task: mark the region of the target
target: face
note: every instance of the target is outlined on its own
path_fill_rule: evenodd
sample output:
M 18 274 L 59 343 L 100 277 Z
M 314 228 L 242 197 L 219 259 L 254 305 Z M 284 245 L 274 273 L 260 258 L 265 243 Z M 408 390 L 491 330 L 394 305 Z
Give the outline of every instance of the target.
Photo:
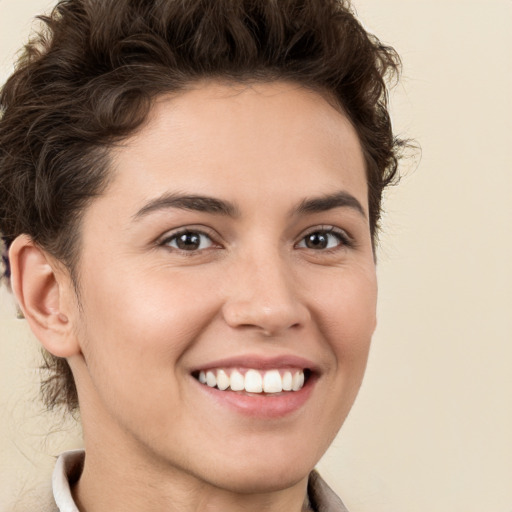
M 225 489 L 242 491 L 285 487 L 306 477 L 329 445 L 345 419 L 360 386 L 375 325 L 376 279 L 369 224 L 364 160 L 357 136 L 348 119 L 317 93 L 284 82 L 249 86 L 207 83 L 176 96 L 159 98 L 146 125 L 112 154 L 112 180 L 104 195 L 94 200 L 84 213 L 79 267 L 81 308 L 73 319 L 81 353 L 70 360 L 79 390 L 85 436 L 113 455 L 121 454 L 146 467 L 178 474 Z

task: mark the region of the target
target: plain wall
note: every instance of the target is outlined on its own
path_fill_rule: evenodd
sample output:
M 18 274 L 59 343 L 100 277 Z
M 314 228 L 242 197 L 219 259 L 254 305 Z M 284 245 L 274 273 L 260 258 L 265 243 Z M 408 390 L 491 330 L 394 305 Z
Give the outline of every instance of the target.
M 512 238 L 511 234 L 512 210 L 512 30 L 512 2 L 508 0 L 355 0 L 355 6 L 366 27 L 397 49 L 403 58 L 404 72 L 401 84 L 391 92 L 394 126 L 399 135 L 415 138 L 422 148 L 422 156 L 404 166 L 402 183 L 387 194 L 378 264 L 380 284 L 379 323 L 359 399 L 337 439 L 320 464 L 322 474 L 340 494 L 351 512 L 512 512 Z M 0 511 L 6 511 L 9 500 L 48 479 L 55 456 L 63 449 L 80 444 L 79 429 L 43 412 L 37 400 L 37 344 L 23 320 L 16 320 L 12 300 L 4 287 L 0 292 Z M 0 84 L 9 75 L 16 49 L 26 40 L 32 17 L 53 3 L 41 0 L 0 0 Z

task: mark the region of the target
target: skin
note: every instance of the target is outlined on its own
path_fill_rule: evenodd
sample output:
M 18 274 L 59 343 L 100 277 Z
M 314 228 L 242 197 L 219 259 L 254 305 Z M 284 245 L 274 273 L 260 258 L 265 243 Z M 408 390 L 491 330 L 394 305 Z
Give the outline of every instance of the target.
M 356 133 L 346 116 L 317 93 L 289 83 L 245 85 L 201 83 L 182 94 L 158 99 L 145 126 L 112 153 L 112 179 L 106 191 L 85 210 L 81 225 L 81 254 L 78 267 L 80 298 L 79 305 L 67 270 L 23 236 L 11 246 L 14 291 L 34 331 L 48 351 L 68 359 L 77 382 L 87 456 L 83 474 L 73 493 L 81 511 L 168 511 L 302 510 L 308 475 L 340 429 L 360 386 L 375 325 L 377 286 L 368 217 L 367 188 L 363 155 Z M 280 417 L 248 416 L 211 399 L 190 372 L 219 359 L 247 354 L 257 357 L 298 356 L 314 363 L 315 379 L 309 398 L 298 410 Z M 153 204 L 157 199 L 174 194 L 207 196 L 231 203 L 236 216 Z M 326 206 L 320 211 L 299 211 L 301 202 L 338 193 L 354 198 L 347 204 Z M 172 236 L 184 227 L 203 233 L 199 250 L 179 250 Z M 318 231 L 328 239 L 329 248 L 307 247 L 305 236 Z

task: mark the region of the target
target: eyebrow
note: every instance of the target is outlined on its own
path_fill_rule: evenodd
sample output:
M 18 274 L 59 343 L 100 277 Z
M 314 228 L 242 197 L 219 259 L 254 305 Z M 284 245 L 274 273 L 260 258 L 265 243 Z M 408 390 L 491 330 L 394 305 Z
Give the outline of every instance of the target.
M 173 193 L 160 196 L 150 201 L 146 204 L 133 216 L 134 220 L 138 220 L 156 211 L 172 208 L 203 212 L 236 218 L 240 216 L 240 212 L 237 206 L 231 202 L 212 197 L 206 196 Z M 352 208 L 366 218 L 366 213 L 360 202 L 352 195 L 344 191 L 334 193 L 320 197 L 305 199 L 294 209 L 294 213 L 299 214 L 318 213 L 341 207 L 348 208 Z
M 150 201 L 146 204 L 132 217 L 137 220 L 159 210 L 173 208 L 210 213 L 215 214 L 232 217 L 238 217 L 240 214 L 239 210 L 234 204 L 227 201 L 207 196 L 175 194 L 165 194 Z
M 306 199 L 301 202 L 296 210 L 296 212 L 300 214 L 313 213 L 319 213 L 340 207 L 353 209 L 359 213 L 366 219 L 367 216 L 365 211 L 359 200 L 349 193 L 344 191 L 340 191 L 335 193 L 316 198 Z

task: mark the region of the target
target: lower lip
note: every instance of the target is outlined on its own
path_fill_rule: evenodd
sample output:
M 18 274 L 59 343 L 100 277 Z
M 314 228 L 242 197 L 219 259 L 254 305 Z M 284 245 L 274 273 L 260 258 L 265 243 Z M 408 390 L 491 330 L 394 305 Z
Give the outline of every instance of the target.
M 207 386 L 194 379 L 196 383 L 206 395 L 221 405 L 236 411 L 236 412 L 247 416 L 265 418 L 277 418 L 289 415 L 299 410 L 306 403 L 312 392 L 316 380 L 314 376 L 310 375 L 303 387 L 298 391 L 283 392 L 282 394 L 270 394 L 266 395 L 258 394 L 246 394 L 242 392 L 224 391 Z

